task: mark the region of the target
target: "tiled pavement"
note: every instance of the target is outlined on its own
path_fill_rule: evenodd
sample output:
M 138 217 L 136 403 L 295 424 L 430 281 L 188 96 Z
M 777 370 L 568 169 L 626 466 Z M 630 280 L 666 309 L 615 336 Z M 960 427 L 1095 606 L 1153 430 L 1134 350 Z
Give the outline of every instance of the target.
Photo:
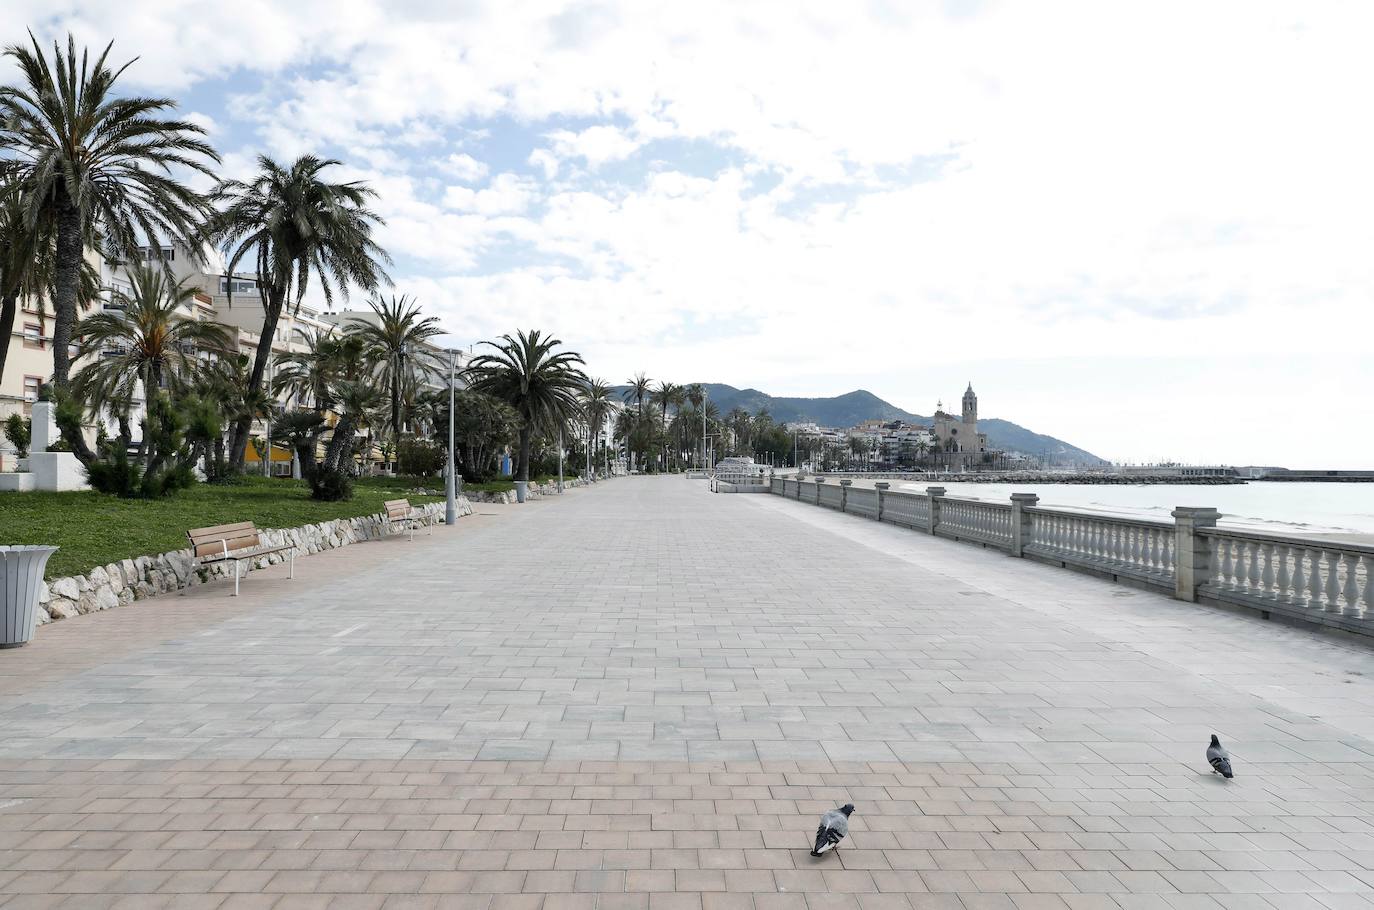
M 302 561 L 295 584 L 261 573 L 236 601 L 211 588 L 57 624 L 24 651 L 0 653 L 0 907 L 460 907 L 472 910 L 785 910 L 1302 907 L 1374 907 L 1374 650 L 1191 605 L 769 496 L 711 496 L 683 478 L 630 478 L 521 507 L 495 507 L 436 536 L 350 547 Z M 805 853 L 816 814 L 847 798 L 858 805 L 849 842 L 821 862 Z M 1240 775 L 1229 785 L 1206 772 L 1202 749 L 1213 730 L 1232 746 Z

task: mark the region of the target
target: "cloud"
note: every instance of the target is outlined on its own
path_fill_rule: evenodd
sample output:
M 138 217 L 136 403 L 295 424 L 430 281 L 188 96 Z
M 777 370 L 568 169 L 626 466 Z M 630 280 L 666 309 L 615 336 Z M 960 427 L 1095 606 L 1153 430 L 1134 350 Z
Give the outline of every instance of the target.
M 538 199 L 538 192 L 534 180 L 510 173 L 502 173 L 492 179 L 488 188 L 475 191 L 465 186 L 448 186 L 445 192 L 443 202 L 444 206 L 451 209 L 483 215 L 496 215 L 517 214 L 525 211 Z
M 582 157 L 590 168 L 595 169 L 608 162 L 623 160 L 638 150 L 642 143 L 614 126 L 593 126 L 579 132 L 560 130 L 547 135 L 553 146 L 554 153 L 561 158 Z
M 486 176 L 489 170 L 488 165 L 464 153 L 456 153 L 450 155 L 438 163 L 438 167 L 445 172 L 467 183 L 476 183 Z

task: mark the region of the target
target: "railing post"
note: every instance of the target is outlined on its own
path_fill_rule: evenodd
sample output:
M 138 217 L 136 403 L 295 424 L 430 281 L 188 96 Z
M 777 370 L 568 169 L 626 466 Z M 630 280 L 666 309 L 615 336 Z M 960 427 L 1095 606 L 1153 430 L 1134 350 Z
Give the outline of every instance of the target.
M 878 522 L 882 522 L 884 499 L 884 493 L 890 486 L 889 482 L 880 481 L 875 483 L 875 494 L 876 498 L 875 517 Z
M 1038 502 L 1038 495 L 1031 493 L 1013 493 L 1010 498 L 1012 502 L 1012 513 L 1011 520 L 1012 542 L 1011 556 L 1023 557 L 1024 548 L 1031 540 L 1033 516 L 1025 510 L 1035 506 Z
M 841 479 L 839 482 L 841 487 L 840 508 L 841 513 L 847 511 L 847 496 L 849 487 L 852 486 L 853 481 L 850 479 Z
M 946 488 L 939 486 L 932 486 L 926 488 L 926 493 L 929 499 L 928 520 L 928 532 L 933 536 L 940 522 L 940 500 L 946 492 Z
M 1171 513 L 1175 520 L 1175 598 L 1191 602 L 1196 602 L 1198 588 L 1209 580 L 1212 574 L 1211 549 L 1204 536 L 1195 533 L 1198 529 L 1215 527 L 1221 514 L 1215 509 L 1208 507 L 1178 507 Z
M 821 476 L 817 476 L 815 479 L 816 484 L 815 495 L 815 504 L 819 506 L 821 499 L 821 484 L 825 482 L 825 478 Z

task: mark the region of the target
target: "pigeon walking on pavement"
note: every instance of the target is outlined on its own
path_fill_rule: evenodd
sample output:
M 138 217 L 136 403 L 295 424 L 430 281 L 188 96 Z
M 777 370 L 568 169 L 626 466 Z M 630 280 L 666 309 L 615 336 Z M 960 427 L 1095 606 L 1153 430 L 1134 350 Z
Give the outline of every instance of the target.
M 1207 759 L 1212 768 L 1214 773 L 1220 773 L 1225 779 L 1232 779 L 1234 776 L 1228 752 L 1222 747 L 1217 736 L 1213 734 L 1206 752 Z
M 811 856 L 820 856 L 836 847 L 841 840 L 847 835 L 848 827 L 848 819 L 855 807 L 851 804 L 847 804 L 839 808 L 827 811 L 821 818 L 820 825 L 817 830 L 815 844 L 811 852 Z

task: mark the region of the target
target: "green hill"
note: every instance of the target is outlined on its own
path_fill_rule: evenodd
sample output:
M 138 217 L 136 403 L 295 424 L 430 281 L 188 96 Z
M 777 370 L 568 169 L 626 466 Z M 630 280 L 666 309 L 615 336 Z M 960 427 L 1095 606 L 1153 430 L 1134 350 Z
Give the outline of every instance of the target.
M 932 425 L 932 418 L 904 411 L 866 390 L 857 390 L 834 397 L 814 398 L 773 396 L 753 388 L 741 389 L 718 383 L 703 383 L 710 399 L 723 415 L 738 406 L 753 414 L 764 408 L 779 423 L 798 421 L 813 422 L 824 427 L 847 428 L 870 419 L 901 420 L 920 425 Z M 993 418 L 979 419 L 979 429 L 987 435 L 990 446 L 999 450 L 1041 457 L 1058 464 L 1097 465 L 1106 463 L 1104 459 L 1055 437 L 1039 434 L 1010 421 Z

